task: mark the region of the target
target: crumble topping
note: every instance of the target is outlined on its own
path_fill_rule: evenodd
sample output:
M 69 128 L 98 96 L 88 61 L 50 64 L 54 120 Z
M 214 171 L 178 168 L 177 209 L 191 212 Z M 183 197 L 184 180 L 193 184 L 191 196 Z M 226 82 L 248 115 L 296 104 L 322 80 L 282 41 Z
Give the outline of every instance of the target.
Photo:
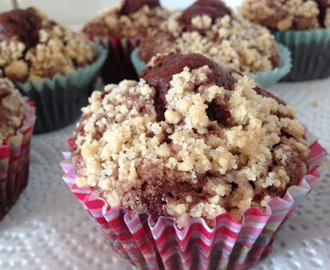
M 70 71 L 73 71 L 80 67 L 83 67 L 93 62 L 96 56 L 96 50 L 92 43 L 81 33 L 76 33 L 67 27 L 59 24 L 49 19 L 36 8 L 29 8 L 25 10 L 15 10 L 5 13 L 0 14 L 0 24 L 3 25 L 9 21 L 15 21 L 6 28 L 6 32 L 1 34 L 0 43 L 0 68 L 4 77 L 6 77 L 15 82 L 38 81 L 42 78 L 46 77 L 51 78 L 58 74 L 63 75 Z M 25 31 L 23 36 L 18 29 L 26 27 L 26 23 L 35 32 L 32 36 L 26 35 Z M 27 13 L 27 18 L 22 19 L 21 15 Z M 31 24 L 32 17 L 37 23 Z
M 326 0 L 290 0 L 284 1 L 266 0 L 245 0 L 241 7 L 241 12 L 243 16 L 249 20 L 267 27 L 282 31 L 285 30 L 308 30 L 321 27 L 329 27 L 328 20 L 328 14 L 330 6 L 330 1 Z
M 295 110 L 265 90 L 255 85 L 254 81 L 237 73 L 223 70 L 210 60 L 200 55 L 171 56 L 155 58 L 139 82 L 126 80 L 116 85 L 112 84 L 105 87 L 105 92 L 94 92 L 90 99 L 90 105 L 83 109 L 83 116 L 77 127 L 73 150 L 72 161 L 75 166 L 78 177 L 75 183 L 80 187 L 91 187 L 94 193 L 103 197 L 111 207 L 123 206 L 136 212 L 146 212 L 155 217 L 162 215 L 175 217 L 179 227 L 183 227 L 189 217 L 204 217 L 210 225 L 219 214 L 230 212 L 238 221 L 245 210 L 251 207 L 263 208 L 272 197 L 283 196 L 288 187 L 301 181 L 307 170 L 308 150 L 305 139 L 304 128 L 295 117 Z M 228 79 L 215 80 L 214 73 L 220 73 L 219 68 Z M 180 65 L 184 66 L 180 71 L 168 74 L 174 64 L 173 71 Z M 164 112 L 163 121 L 159 116 L 159 112 Z M 161 101 L 163 109 L 159 109 Z
M 202 54 L 212 59 L 219 64 L 223 62 L 233 68 L 244 72 L 253 73 L 260 71 L 265 71 L 279 66 L 279 52 L 274 38 L 266 28 L 257 25 L 237 16 L 229 11 L 222 12 L 215 18 L 213 10 L 209 11 L 198 6 L 199 0 L 195 4 L 190 7 L 181 15 L 177 14 L 173 15 L 164 23 L 160 27 L 160 29 L 142 41 L 139 48 L 139 57 L 146 63 L 150 61 L 152 57 L 160 53 L 170 52 L 187 54 L 190 53 L 197 53 Z M 192 14 L 185 15 L 190 9 L 197 6 Z M 207 0 L 211 2 L 223 2 Z
M 161 7 L 160 8 L 159 1 L 140 1 L 137 3 L 131 3 L 127 4 L 127 2 L 138 2 L 136 1 L 127 1 L 127 0 L 113 8 L 106 9 L 98 15 L 93 18 L 84 26 L 83 31 L 88 34 L 96 36 L 132 37 L 147 36 L 173 13 L 175 13 Z M 147 2 L 158 2 L 158 3 L 149 3 Z M 138 8 L 134 6 L 138 4 Z M 128 6 L 133 5 L 133 8 Z
M 7 79 L 0 78 L 0 114 L 1 118 L 0 125 L 0 144 L 3 144 L 5 139 L 11 135 L 15 134 L 18 128 L 20 128 L 23 122 L 24 118 L 24 106 L 25 102 L 20 93 L 14 86 L 12 82 Z

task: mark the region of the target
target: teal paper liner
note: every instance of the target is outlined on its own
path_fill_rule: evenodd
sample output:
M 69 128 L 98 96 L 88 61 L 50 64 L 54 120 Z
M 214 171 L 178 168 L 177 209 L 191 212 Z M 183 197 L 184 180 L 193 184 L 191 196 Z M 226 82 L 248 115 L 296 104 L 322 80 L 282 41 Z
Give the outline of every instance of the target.
M 289 73 L 292 67 L 291 54 L 288 48 L 286 47 L 281 44 L 277 43 L 279 51 L 280 57 L 280 66 L 276 68 L 266 71 L 262 72 L 258 72 L 254 74 L 248 73 L 247 75 L 262 87 L 267 88 L 275 84 L 279 81 L 286 75 Z
M 79 68 L 73 72 L 69 72 L 65 75 L 56 75 L 51 79 L 45 78 L 38 82 L 17 83 L 16 86 L 22 93 L 35 103 L 37 120 L 35 127 L 35 133 L 42 133 L 56 130 L 73 123 L 80 114 L 80 108 L 85 105 L 86 105 L 88 98 L 93 90 L 93 85 L 98 75 L 107 56 L 107 49 L 99 45 L 95 44 L 97 52 L 97 59 L 91 64 L 83 68 Z
M 284 46 L 278 43 L 278 47 L 280 55 L 280 66 L 274 69 L 268 71 L 262 72 L 258 72 L 255 74 L 246 74 L 251 78 L 257 82 L 260 85 L 265 88 L 267 88 L 276 83 L 287 74 L 289 73 L 292 65 L 291 62 L 290 51 Z M 139 58 L 138 53 L 138 48 L 132 52 L 131 57 L 132 62 L 138 74 L 140 74 L 142 70 L 146 68 L 146 64 Z
M 284 77 L 281 81 L 302 81 L 326 78 L 330 76 L 330 35 L 330 29 L 312 29 L 314 30 L 294 31 L 272 31 L 277 41 L 283 44 L 289 48 L 292 54 L 292 64 L 293 66 L 291 72 Z

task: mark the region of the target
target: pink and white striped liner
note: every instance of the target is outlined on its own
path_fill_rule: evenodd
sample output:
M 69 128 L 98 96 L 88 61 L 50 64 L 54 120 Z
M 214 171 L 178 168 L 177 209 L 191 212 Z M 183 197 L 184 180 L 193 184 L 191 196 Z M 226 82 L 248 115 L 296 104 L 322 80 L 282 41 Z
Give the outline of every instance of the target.
M 25 188 L 28 182 L 29 172 L 29 161 L 30 143 L 36 118 L 35 117 L 35 110 L 34 103 L 26 99 L 26 109 L 24 122 L 15 135 L 8 137 L 5 141 L 3 145 L 0 145 L 0 221 L 15 202 L 20 194 Z
M 311 190 L 319 179 L 322 172 L 321 162 L 326 160 L 327 153 L 318 143 L 312 135 L 308 134 L 309 147 L 311 151 L 308 174 L 302 180 L 299 185 L 290 187 L 283 198 L 275 198 L 270 201 L 264 212 L 254 208 L 248 209 L 244 214 L 242 224 L 237 223 L 230 214 L 224 214 L 217 217 L 215 227 L 210 229 L 202 218 L 191 218 L 183 230 L 178 229 L 173 218 L 161 217 L 154 223 L 147 213 L 134 214 L 121 207 L 111 208 L 103 199 L 95 197 L 89 188 L 78 188 L 75 184 L 76 173 L 70 160 L 71 152 L 62 152 L 66 160 L 62 162 L 61 166 L 66 173 L 63 178 L 77 198 L 99 224 L 101 229 L 105 233 L 116 252 L 130 260 L 130 262 L 139 268 L 158 269 L 244 269 L 260 260 L 269 254 L 276 234 L 300 203 Z

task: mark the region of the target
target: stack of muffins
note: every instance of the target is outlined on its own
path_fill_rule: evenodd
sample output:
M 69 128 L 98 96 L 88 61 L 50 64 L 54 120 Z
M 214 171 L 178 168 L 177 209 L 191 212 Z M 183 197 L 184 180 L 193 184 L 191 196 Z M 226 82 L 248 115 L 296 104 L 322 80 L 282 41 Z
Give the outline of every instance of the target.
M 0 219 L 7 211 L 27 184 L 30 139 L 35 119 L 34 109 L 29 100 L 34 100 L 37 115 L 36 130 L 42 132 L 55 130 L 73 122 L 86 97 L 90 96 L 70 144 L 70 151 L 64 153 L 66 160 L 61 164 L 66 173 L 64 179 L 78 199 L 95 218 L 117 252 L 128 258 L 136 266 L 145 269 L 188 269 L 194 267 L 202 269 L 243 269 L 257 262 L 268 254 L 276 233 L 319 177 L 317 170 L 326 153 L 315 141 L 311 141 L 305 128 L 296 118 L 295 109 L 262 86 L 274 84 L 290 71 L 291 66 L 289 50 L 279 44 L 268 29 L 237 15 L 220 0 L 199 0 L 180 13 L 162 8 L 158 0 L 133 1 L 125 0 L 120 5 L 102 12 L 84 25 L 81 32 L 77 33 L 50 19 L 38 9 L 15 10 L 0 14 L 0 181 Z M 90 92 L 100 71 L 106 85 L 102 91 Z M 267 5 L 268 1 L 251 1 L 241 9 Z M 323 12 L 322 18 L 327 18 L 327 12 Z M 310 157 L 315 157 L 311 167 Z M 18 91 L 29 98 L 23 98 Z

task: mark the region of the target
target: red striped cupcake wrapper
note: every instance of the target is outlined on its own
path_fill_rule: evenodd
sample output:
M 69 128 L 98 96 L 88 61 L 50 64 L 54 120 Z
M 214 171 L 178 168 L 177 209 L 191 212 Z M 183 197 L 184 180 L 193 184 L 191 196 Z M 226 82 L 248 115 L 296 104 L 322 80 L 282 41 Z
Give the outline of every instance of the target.
M 299 204 L 312 189 L 320 178 L 326 160 L 327 154 L 312 135 L 308 135 L 311 154 L 308 173 L 302 180 L 299 185 L 290 187 L 283 198 L 273 198 L 263 212 L 255 208 L 248 209 L 244 214 L 243 222 L 239 225 L 230 214 L 223 214 L 217 217 L 215 227 L 210 229 L 202 218 L 191 218 L 182 230 L 177 228 L 174 218 L 166 217 L 160 217 L 157 221 L 153 221 L 148 214 L 144 213 L 135 214 L 122 207 L 111 208 L 103 199 L 95 197 L 89 188 L 78 188 L 75 183 L 76 176 L 74 167 L 70 161 L 71 152 L 62 152 L 66 160 L 62 162 L 61 166 L 66 173 L 63 178 L 76 197 L 98 223 L 101 229 L 108 238 L 115 251 L 128 259 L 133 264 L 139 268 L 161 269 L 244 269 L 256 263 L 269 254 L 274 240 L 277 233 Z
M 11 136 L 6 139 L 3 145 L 0 145 L 0 221 L 16 201 L 20 194 L 25 188 L 28 182 L 29 172 L 29 161 L 30 143 L 36 118 L 35 117 L 35 109 L 34 105 L 35 104 L 26 99 L 26 108 L 25 119 L 22 127 L 18 130 L 16 135 Z
M 99 37 L 91 35 L 87 35 L 91 41 L 98 42 L 102 44 L 108 48 L 108 55 L 101 72 L 101 76 L 104 84 L 117 83 L 125 79 L 138 80 L 138 75 L 131 60 L 130 56 L 132 51 L 138 46 L 140 42 L 140 38 L 134 38 L 126 37 L 128 38 L 112 37 Z

